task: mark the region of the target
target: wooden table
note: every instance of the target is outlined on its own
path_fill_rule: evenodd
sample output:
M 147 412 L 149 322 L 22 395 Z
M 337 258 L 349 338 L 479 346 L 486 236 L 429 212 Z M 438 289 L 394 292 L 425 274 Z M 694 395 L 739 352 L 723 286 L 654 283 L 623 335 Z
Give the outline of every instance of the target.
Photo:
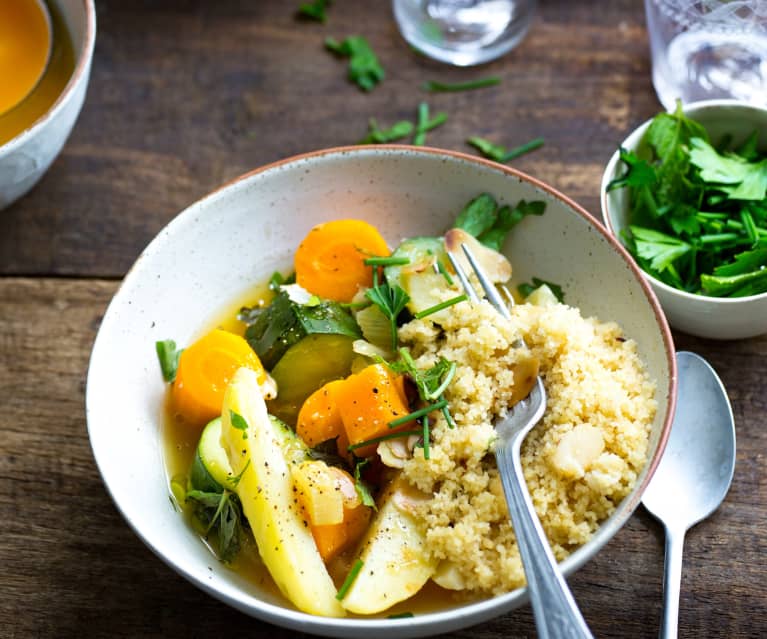
M 176 213 L 218 185 L 253 167 L 301 152 L 355 142 L 364 134 L 369 116 L 388 124 L 413 116 L 421 99 L 449 114 L 449 122 L 429 135 L 429 145 L 468 151 L 465 138 L 477 134 L 511 147 L 540 135 L 546 138 L 545 147 L 514 162 L 514 166 L 556 186 L 598 216 L 598 191 L 602 168 L 625 133 L 660 109 L 651 85 L 642 5 L 634 0 L 542 0 L 533 28 L 518 50 L 480 69 L 455 70 L 417 56 L 400 39 L 387 2 L 336 0 L 327 25 L 295 21 L 292 11 L 298 2 L 171 0 L 162 2 L 105 0 L 98 5 L 99 32 L 88 99 L 72 137 L 53 167 L 32 193 L 0 215 L 0 541 L 0 635 L 7 637 L 291 637 L 294 633 L 254 620 L 212 599 L 176 575 L 142 545 L 117 512 L 101 482 L 90 453 L 84 414 L 84 387 L 90 349 L 106 305 L 140 250 Z M 678 348 L 694 350 L 711 360 L 729 390 L 737 423 L 738 455 L 734 484 L 722 508 L 688 534 L 680 618 L 682 637 L 761 637 L 767 629 L 767 475 L 765 471 L 767 338 L 717 343 L 676 334 Z M 656 637 L 661 611 L 663 532 L 657 523 L 641 509 L 607 547 L 569 581 L 596 637 Z M 345 81 L 345 63 L 323 51 L 323 38 L 365 34 L 387 69 L 386 81 L 367 95 Z M 530 608 L 526 607 L 453 637 L 534 637 Z M 425 79 L 462 80 L 490 74 L 502 76 L 501 86 L 474 92 L 429 95 L 418 88 Z

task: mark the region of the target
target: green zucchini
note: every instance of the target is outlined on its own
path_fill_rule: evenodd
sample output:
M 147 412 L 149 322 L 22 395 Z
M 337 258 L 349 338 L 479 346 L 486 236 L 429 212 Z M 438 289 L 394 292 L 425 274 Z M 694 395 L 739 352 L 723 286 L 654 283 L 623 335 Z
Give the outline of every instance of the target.
M 409 259 L 408 265 L 393 265 L 385 267 L 385 276 L 390 286 L 399 285 L 410 297 L 407 307 L 410 312 L 414 314 L 420 312 L 444 300 L 439 295 L 435 295 L 434 291 L 447 286 L 449 281 L 438 271 L 438 264 L 444 269 L 448 268 L 449 263 L 443 238 L 431 237 L 417 237 L 404 240 L 391 256 Z
M 271 371 L 290 348 L 308 336 L 320 334 L 345 336 L 353 340 L 362 337 L 359 328 L 350 313 L 339 303 L 325 300 L 313 305 L 303 305 L 292 301 L 286 291 L 280 291 L 272 302 L 246 330 L 245 337 L 266 368 Z
M 193 489 L 210 493 L 221 493 L 232 475 L 231 469 L 227 455 L 221 444 L 221 418 L 217 417 L 206 425 L 201 435 L 190 471 L 190 482 Z

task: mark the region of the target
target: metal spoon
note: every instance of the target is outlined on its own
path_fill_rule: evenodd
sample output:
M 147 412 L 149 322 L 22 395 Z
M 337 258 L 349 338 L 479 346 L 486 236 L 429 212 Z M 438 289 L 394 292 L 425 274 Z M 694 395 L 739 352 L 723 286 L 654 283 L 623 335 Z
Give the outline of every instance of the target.
M 676 639 L 677 633 L 684 537 L 688 529 L 708 516 L 721 504 L 731 484 L 735 461 L 735 434 L 733 414 L 725 389 L 716 373 L 704 359 L 690 352 L 678 352 L 677 359 L 679 378 L 677 407 L 666 449 L 659 465 L 643 496 L 642 502 L 649 512 L 664 524 L 666 532 L 664 588 L 664 608 L 659 637 L 667 639 Z

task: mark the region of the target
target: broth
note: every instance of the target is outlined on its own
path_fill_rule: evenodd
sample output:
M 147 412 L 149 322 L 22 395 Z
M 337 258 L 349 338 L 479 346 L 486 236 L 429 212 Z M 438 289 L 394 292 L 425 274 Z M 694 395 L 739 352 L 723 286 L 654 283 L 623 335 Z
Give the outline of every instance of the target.
M 8 74 L 0 60 L 0 77 L 4 78 L 0 86 L 0 145 L 6 143 L 31 126 L 48 111 L 63 91 L 71 76 L 75 65 L 75 54 L 72 41 L 59 8 L 52 2 L 46 2 L 51 17 L 52 45 L 46 70 L 35 87 L 24 99 L 26 92 L 21 89 L 24 79 L 34 74 L 34 66 L 40 63 L 40 49 L 44 47 L 47 55 L 47 31 L 42 29 L 19 7 L 25 7 L 30 11 L 37 10 L 36 3 L 29 0 L 0 0 L 0 25 L 0 40 L 9 41 L 15 46 L 38 49 L 22 66 L 24 73 Z M 7 28 L 8 24 L 16 19 L 16 28 Z M 14 82 L 6 82 L 6 76 L 13 76 Z M 28 29 L 18 28 L 19 23 L 26 26 L 33 25 Z M 13 101 L 13 96 L 23 100 L 17 104 Z M 11 109 L 4 113 L 6 105 Z
M 175 417 L 169 401 L 166 401 L 162 438 L 166 468 L 169 481 L 175 478 L 186 478 L 194 458 L 200 433 Z M 417 594 L 377 615 L 368 616 L 349 614 L 348 618 L 384 618 L 393 615 L 430 613 L 468 603 L 474 599 L 441 588 L 429 580 Z M 251 583 L 257 585 L 277 597 L 283 597 L 259 557 L 255 543 L 249 535 L 234 561 L 226 566 Z M 273 296 L 267 285 L 261 285 L 244 295 L 241 302 L 233 304 L 220 315 L 206 329 L 221 328 L 240 335 L 244 334 L 245 324 L 237 319 L 237 313 L 242 306 L 267 305 Z M 330 562 L 328 569 L 338 588 L 342 583 L 353 561 L 355 549 L 353 548 Z M 192 508 L 183 504 L 176 504 L 181 508 L 188 525 L 193 527 Z M 200 531 L 201 540 L 213 551 L 204 539 L 204 534 Z M 290 602 L 285 599 L 285 605 L 291 606 Z

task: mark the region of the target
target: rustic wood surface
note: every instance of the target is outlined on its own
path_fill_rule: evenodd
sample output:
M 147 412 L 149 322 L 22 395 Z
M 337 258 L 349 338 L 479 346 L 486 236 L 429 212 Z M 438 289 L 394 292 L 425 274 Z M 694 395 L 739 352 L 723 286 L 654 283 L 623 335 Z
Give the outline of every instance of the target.
M 598 188 L 603 166 L 624 134 L 660 108 L 651 87 L 642 5 L 634 0 L 541 0 L 535 25 L 518 50 L 480 69 L 452 69 L 416 56 L 400 39 L 387 2 L 335 0 L 327 25 L 295 21 L 294 2 L 110 0 L 98 4 L 99 33 L 88 100 L 69 143 L 36 190 L 0 215 L 0 515 L 3 530 L 0 543 L 0 637 L 150 637 L 297 636 L 243 615 L 207 596 L 171 571 L 140 542 L 118 514 L 100 480 L 91 455 L 84 416 L 84 387 L 90 349 L 107 303 L 141 248 L 180 210 L 216 186 L 249 169 L 300 152 L 354 142 L 364 135 L 369 116 L 386 123 L 410 117 L 421 99 L 449 114 L 448 123 L 428 136 L 430 145 L 466 151 L 465 138 L 479 134 L 511 147 L 541 134 L 547 145 L 513 165 L 556 186 L 598 215 Z M 721 343 L 676 334 L 678 348 L 696 351 L 710 360 L 730 392 L 737 424 L 738 458 L 734 483 L 723 507 L 689 533 L 685 556 L 680 625 L 680 637 L 761 637 L 767 629 L 767 481 L 765 477 L 767 338 Z M 571 578 L 570 584 L 596 637 L 656 637 L 660 616 L 664 534 L 657 523 L 641 509 L 595 559 Z M 363 94 L 345 81 L 345 64 L 322 51 L 324 36 L 367 35 L 387 70 L 387 80 L 371 94 Z M 536 636 L 529 607 L 450 636 L 483 639 Z M 501 86 L 469 93 L 426 95 L 418 87 L 425 79 L 462 80 L 489 74 L 501 75 Z

